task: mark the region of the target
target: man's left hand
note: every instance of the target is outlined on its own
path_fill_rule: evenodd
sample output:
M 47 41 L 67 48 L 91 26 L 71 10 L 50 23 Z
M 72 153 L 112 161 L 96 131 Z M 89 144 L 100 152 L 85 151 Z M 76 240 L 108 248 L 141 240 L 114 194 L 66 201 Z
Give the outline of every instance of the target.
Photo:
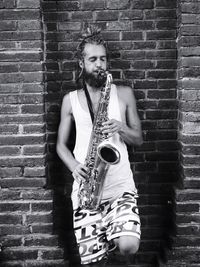
M 103 125 L 102 132 L 104 134 L 108 134 L 108 138 L 112 137 L 114 134 L 119 133 L 122 129 L 123 125 L 122 122 L 118 121 L 114 119 L 112 119 L 107 121 L 101 124 Z

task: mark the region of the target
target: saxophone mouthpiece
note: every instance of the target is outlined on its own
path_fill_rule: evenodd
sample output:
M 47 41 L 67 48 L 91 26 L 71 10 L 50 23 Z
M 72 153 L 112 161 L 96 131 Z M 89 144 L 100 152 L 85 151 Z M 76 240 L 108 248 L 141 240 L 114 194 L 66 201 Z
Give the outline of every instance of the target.
M 99 69 L 97 72 L 98 75 L 104 77 L 106 77 L 108 75 L 108 71 L 102 70 L 104 69 Z

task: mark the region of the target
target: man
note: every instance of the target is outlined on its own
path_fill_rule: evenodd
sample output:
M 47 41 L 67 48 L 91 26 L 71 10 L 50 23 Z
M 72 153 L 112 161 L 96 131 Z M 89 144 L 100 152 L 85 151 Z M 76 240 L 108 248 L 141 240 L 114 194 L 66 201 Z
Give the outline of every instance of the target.
M 89 210 L 79 207 L 79 201 L 78 194 L 80 182 L 87 178 L 87 169 L 84 164 L 90 142 L 90 135 L 92 131 L 92 119 L 97 109 L 102 87 L 105 85 L 105 78 L 99 75 L 99 71 L 105 71 L 108 67 L 106 44 L 102 38 L 98 29 L 90 27 L 84 37 L 78 48 L 79 64 L 81 71 L 80 75 L 83 80 L 83 89 L 77 90 L 65 95 L 62 105 L 61 112 L 61 119 L 58 132 L 57 147 L 57 152 L 59 156 L 72 173 L 74 180 L 72 194 L 72 200 L 74 212 L 74 228 L 82 264 L 84 265 L 99 262 L 106 257 L 109 251 L 118 246 L 120 252 L 127 257 L 136 253 L 139 247 L 140 239 L 140 223 L 137 205 L 137 192 L 129 162 L 126 144 L 131 145 L 141 145 L 142 141 L 142 134 L 140 122 L 137 112 L 135 99 L 131 88 L 126 86 L 117 86 L 112 83 L 108 111 L 108 120 L 102 124 L 102 133 L 107 135 L 109 139 L 118 147 L 120 154 L 120 161 L 115 165 L 110 166 L 106 175 L 101 202 L 98 210 Z M 75 121 L 76 129 L 76 141 L 74 150 L 72 154 L 66 144 L 68 140 L 73 120 Z

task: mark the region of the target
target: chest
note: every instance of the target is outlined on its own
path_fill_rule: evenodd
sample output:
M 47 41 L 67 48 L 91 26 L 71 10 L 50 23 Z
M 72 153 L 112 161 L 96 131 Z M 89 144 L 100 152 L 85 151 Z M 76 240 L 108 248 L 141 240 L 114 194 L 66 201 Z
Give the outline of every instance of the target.
M 113 94 L 113 91 L 110 96 L 110 98 L 108 108 L 108 115 L 110 119 L 113 118 L 125 122 L 126 114 L 126 106 L 121 99 L 118 98 L 118 96 Z M 83 110 L 89 114 L 89 110 L 88 103 L 86 98 L 85 93 L 82 89 L 81 91 L 78 91 L 78 100 L 80 105 Z M 100 95 L 100 94 L 91 97 L 92 105 L 94 112 L 96 113 L 98 106 Z

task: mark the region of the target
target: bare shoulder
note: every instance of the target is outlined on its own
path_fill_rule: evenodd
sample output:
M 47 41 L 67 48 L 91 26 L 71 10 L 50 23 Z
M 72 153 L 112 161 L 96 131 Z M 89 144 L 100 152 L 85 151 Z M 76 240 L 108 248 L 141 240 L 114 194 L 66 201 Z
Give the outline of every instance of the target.
M 62 113 L 68 115 L 72 113 L 72 107 L 71 105 L 70 96 L 68 92 L 63 98 L 61 110 L 62 110 Z
M 132 103 L 135 102 L 135 98 L 133 90 L 131 87 L 122 85 L 118 85 L 117 88 L 117 90 L 119 98 L 120 99 L 125 103 L 128 104 L 132 102 Z

